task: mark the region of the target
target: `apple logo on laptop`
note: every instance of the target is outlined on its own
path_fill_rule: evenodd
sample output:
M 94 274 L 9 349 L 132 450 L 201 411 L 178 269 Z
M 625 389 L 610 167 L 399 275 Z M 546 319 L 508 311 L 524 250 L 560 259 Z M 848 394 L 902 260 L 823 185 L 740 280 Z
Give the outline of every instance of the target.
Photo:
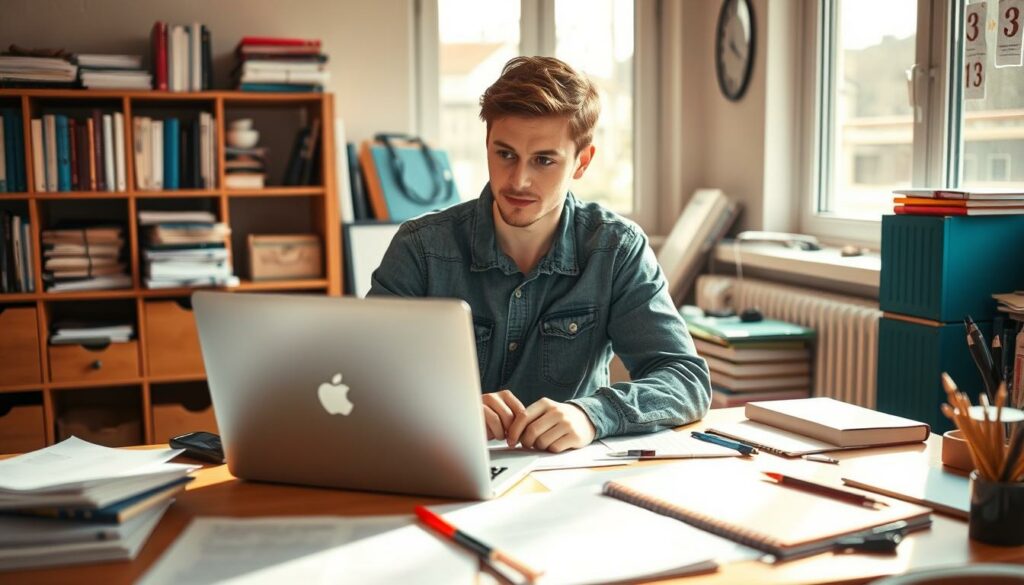
M 318 391 L 318 397 L 325 410 L 332 415 L 338 414 L 349 415 L 352 411 L 354 404 L 348 399 L 349 386 L 342 383 L 342 373 L 337 373 L 333 377 L 330 383 L 324 383 L 319 386 Z

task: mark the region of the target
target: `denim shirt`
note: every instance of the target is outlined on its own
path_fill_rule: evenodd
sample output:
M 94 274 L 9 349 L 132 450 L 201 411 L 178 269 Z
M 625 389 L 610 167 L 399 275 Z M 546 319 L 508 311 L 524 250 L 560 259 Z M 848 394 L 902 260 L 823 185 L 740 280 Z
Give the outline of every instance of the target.
M 498 246 L 492 212 L 493 195 L 488 185 L 478 199 L 404 222 L 372 277 L 371 295 L 459 298 L 467 302 L 472 310 L 482 390 L 486 393 L 509 388 L 526 406 L 544 397 L 582 407 L 596 428 L 597 438 L 614 435 L 651 432 L 701 419 L 709 407 L 711 390 L 707 364 L 697 356 L 690 336 L 669 295 L 667 283 L 641 228 L 596 204 L 581 204 L 569 192 L 551 249 L 528 275 L 523 275 L 512 260 Z M 609 362 L 614 350 L 631 374 L 632 381 L 609 385 Z

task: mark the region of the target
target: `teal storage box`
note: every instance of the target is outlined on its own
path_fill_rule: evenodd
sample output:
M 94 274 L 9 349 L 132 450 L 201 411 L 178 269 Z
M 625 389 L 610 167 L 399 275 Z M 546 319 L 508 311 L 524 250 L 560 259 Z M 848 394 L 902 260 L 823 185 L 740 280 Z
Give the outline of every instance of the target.
M 990 320 L 996 313 L 996 304 L 990 295 L 1024 288 L 1024 215 L 1004 216 L 962 216 L 952 217 L 889 215 L 882 219 L 882 261 L 879 296 L 880 307 L 883 311 L 903 314 L 946 323 L 959 322 L 968 314 L 976 320 Z
M 940 379 L 942 372 L 948 372 L 960 389 L 966 391 L 974 404 L 978 404 L 978 394 L 984 387 L 979 373 L 970 356 L 966 343 L 965 325 L 959 323 L 929 325 L 884 317 L 879 322 L 877 389 L 877 410 L 930 424 L 932 432 L 942 433 L 955 427 L 940 411 L 941 404 L 947 400 Z M 977 322 L 987 340 L 991 332 L 991 322 Z

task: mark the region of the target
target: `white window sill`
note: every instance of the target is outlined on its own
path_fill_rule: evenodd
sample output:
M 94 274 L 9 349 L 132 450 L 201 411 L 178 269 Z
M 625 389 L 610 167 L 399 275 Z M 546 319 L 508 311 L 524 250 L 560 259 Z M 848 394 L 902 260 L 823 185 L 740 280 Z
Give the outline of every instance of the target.
M 739 253 L 744 275 L 754 276 L 808 286 L 825 288 L 839 292 L 874 298 L 878 297 L 879 280 L 881 261 L 879 252 L 869 251 L 860 256 L 842 257 L 839 248 L 829 247 L 814 251 L 807 251 L 769 243 L 746 242 L 739 245 Z M 726 274 L 735 272 L 735 246 L 730 239 L 716 245 L 714 262 L 728 264 L 730 270 L 720 269 L 716 271 Z

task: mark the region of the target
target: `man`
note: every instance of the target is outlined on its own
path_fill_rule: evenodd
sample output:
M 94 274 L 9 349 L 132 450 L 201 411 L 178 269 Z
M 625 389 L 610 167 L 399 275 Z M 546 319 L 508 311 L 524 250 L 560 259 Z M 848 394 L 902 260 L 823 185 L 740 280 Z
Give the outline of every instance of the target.
M 594 158 L 593 132 L 600 109 L 597 93 L 590 81 L 559 60 L 545 57 L 516 57 L 506 64 L 500 77 L 481 97 L 481 117 L 487 125 L 486 143 L 490 181 L 477 199 L 403 223 L 372 279 L 371 294 L 463 298 L 472 308 L 488 438 L 553 452 L 582 447 L 603 436 L 650 432 L 697 420 L 707 412 L 710 400 L 709 374 L 671 300 L 664 277 L 640 227 L 595 204 L 582 204 L 568 190 L 572 180 L 581 178 Z M 609 385 L 608 364 L 614 350 L 631 373 L 632 382 Z

